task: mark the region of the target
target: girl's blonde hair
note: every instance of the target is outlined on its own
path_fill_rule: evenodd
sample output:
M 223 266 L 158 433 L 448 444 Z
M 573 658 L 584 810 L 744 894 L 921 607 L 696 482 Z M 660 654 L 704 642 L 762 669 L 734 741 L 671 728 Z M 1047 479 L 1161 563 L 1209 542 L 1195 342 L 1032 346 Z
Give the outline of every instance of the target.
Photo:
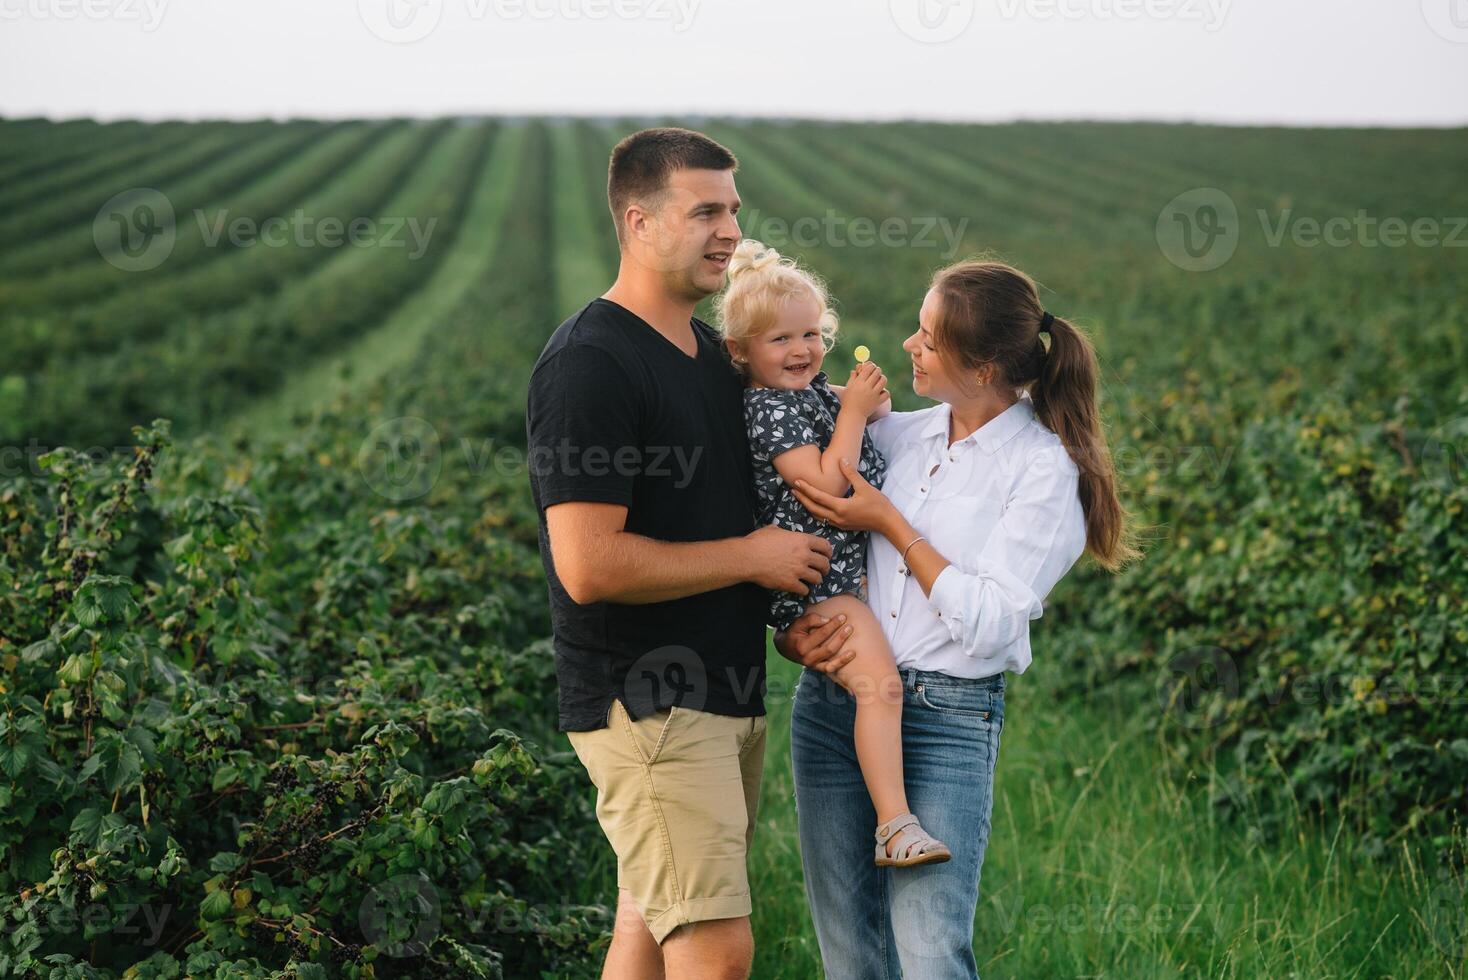
M 715 325 L 721 334 L 742 349 L 772 326 L 777 319 L 781 306 L 787 299 L 807 293 L 814 296 L 821 309 L 817 322 L 827 352 L 833 348 L 839 328 L 839 319 L 830 306 L 825 283 L 812 272 L 799 266 L 796 261 L 753 239 L 743 239 L 736 249 L 730 261 L 728 286 L 714 301 Z

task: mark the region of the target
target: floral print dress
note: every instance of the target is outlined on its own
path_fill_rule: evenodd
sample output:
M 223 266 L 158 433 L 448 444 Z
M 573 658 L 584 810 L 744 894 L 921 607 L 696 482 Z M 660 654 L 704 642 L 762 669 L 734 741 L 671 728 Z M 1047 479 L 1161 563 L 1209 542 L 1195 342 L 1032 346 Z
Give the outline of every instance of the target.
M 794 448 L 814 444 L 824 451 L 830 445 L 840 407 L 839 397 L 830 386 L 825 372 L 819 372 L 806 389 L 794 390 L 749 387 L 745 391 L 745 414 L 758 498 L 758 518 L 762 524 L 774 524 L 790 530 L 819 535 L 830 542 L 833 552 L 829 571 L 808 597 L 772 590 L 769 624 L 783 630 L 803 613 L 807 605 L 845 593 L 864 598 L 863 590 L 868 532 L 846 531 L 820 523 L 805 509 L 775 469 L 773 459 Z M 880 489 L 886 472 L 886 461 L 864 431 L 858 468 L 863 478 Z

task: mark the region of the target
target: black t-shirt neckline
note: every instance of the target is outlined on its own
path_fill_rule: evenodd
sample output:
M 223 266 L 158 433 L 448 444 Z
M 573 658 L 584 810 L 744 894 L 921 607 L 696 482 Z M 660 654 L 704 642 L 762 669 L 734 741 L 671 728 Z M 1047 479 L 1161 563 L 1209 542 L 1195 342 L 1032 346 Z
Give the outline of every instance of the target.
M 604 297 L 597 297 L 595 301 L 607 304 L 635 322 L 669 347 L 672 351 L 691 364 L 698 363 L 704 354 L 705 342 L 694 322 L 696 318 L 690 317 L 689 325 L 696 344 L 696 353 L 690 356 L 675 343 L 639 315 L 617 302 Z

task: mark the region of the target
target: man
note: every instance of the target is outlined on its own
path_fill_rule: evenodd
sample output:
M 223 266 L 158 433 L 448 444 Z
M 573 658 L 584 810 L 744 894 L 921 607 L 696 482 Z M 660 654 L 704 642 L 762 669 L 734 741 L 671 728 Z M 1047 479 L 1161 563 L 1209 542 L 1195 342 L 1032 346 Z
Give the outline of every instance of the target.
M 704 135 L 679 128 L 639 131 L 620 142 L 610 158 L 608 196 L 620 248 L 619 272 L 611 288 L 555 329 L 532 373 L 527 411 L 532 490 L 540 516 L 540 547 L 550 591 L 559 700 L 559 721 L 597 788 L 597 817 L 618 858 L 618 914 L 602 977 L 623 980 L 748 977 L 753 952 L 746 859 L 754 828 L 764 749 L 764 671 L 767 588 L 806 594 L 829 568 L 830 546 L 821 537 L 755 525 L 753 485 L 740 382 L 714 329 L 692 316 L 697 302 L 719 290 L 739 234 L 734 154 Z

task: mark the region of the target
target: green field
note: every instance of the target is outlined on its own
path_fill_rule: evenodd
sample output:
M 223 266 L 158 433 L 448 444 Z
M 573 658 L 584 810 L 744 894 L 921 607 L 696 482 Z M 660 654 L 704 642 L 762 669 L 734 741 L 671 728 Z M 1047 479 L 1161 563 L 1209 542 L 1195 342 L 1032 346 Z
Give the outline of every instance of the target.
M 604 196 L 606 155 L 617 138 L 656 119 L 221 123 L 0 122 L 0 853 L 0 975 L 142 977 L 484 976 L 578 978 L 594 974 L 607 934 L 614 868 L 591 812 L 591 789 L 555 722 L 548 613 L 523 460 L 527 370 L 554 326 L 611 282 L 618 259 Z M 1086 327 L 1102 357 L 1102 405 L 1129 505 L 1143 522 L 1146 559 L 1115 578 L 1082 562 L 1034 625 L 1034 667 L 1011 685 L 974 946 L 984 977 L 1468 977 L 1468 712 L 1468 227 L 1468 134 L 1460 130 L 1297 130 L 1118 124 L 948 125 L 696 120 L 738 155 L 743 231 L 799 256 L 828 280 L 844 329 L 827 369 L 841 371 L 860 342 L 896 377 L 929 275 L 946 261 L 990 253 L 1034 274 L 1048 308 Z M 754 858 L 756 977 L 819 976 L 819 959 L 803 900 L 787 750 L 792 667 L 771 654 L 770 752 Z

